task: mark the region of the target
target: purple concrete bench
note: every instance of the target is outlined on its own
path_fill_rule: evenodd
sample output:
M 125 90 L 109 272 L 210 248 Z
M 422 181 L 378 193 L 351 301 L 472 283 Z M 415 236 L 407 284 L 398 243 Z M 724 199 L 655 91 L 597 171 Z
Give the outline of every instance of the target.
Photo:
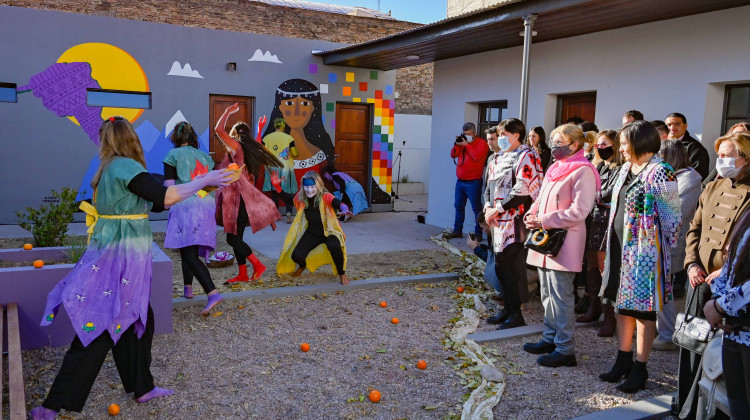
M 0 304 L 13 302 L 17 303 L 21 344 L 23 351 L 45 346 L 58 347 L 69 345 L 75 335 L 64 308 L 60 308 L 58 315 L 61 319 L 46 327 L 41 327 L 40 323 L 44 314 L 47 295 L 58 282 L 73 269 L 74 264 L 47 265 L 38 269 L 31 266 L 33 260 L 41 259 L 45 261 L 66 260 L 63 247 L 44 248 L 0 250 L 0 260 L 30 262 L 28 267 L 0 268 Z M 154 243 L 152 248 L 153 262 L 153 274 L 151 290 L 151 305 L 154 311 L 155 334 L 172 334 L 172 271 L 173 267 L 171 259 Z M 8 350 L 4 342 L 3 350 Z

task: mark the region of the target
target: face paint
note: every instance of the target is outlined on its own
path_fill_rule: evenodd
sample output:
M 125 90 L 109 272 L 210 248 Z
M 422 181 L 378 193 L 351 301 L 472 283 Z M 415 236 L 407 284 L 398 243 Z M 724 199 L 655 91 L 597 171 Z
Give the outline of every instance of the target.
M 303 180 L 303 187 L 305 194 L 308 198 L 312 198 L 313 197 L 317 194 L 318 190 L 314 180 L 310 178 L 306 178 L 304 179 Z

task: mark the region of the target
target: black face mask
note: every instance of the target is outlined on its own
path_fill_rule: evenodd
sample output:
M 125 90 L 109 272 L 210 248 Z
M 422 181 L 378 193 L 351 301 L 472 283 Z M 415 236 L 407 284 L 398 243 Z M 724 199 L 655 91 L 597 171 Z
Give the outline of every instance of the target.
M 604 160 L 608 160 L 610 158 L 614 155 L 614 150 L 613 146 L 608 146 L 610 147 L 600 148 L 598 149 L 598 153 L 600 158 Z

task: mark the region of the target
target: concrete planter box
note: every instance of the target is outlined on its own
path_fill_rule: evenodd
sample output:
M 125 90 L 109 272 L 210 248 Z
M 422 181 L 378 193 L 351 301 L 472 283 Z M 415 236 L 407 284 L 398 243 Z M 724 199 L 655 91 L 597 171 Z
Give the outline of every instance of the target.
M 46 261 L 65 260 L 64 247 L 52 247 L 48 248 L 35 248 L 31 250 L 13 249 L 0 250 L 0 260 L 30 262 L 27 267 L 0 268 L 0 303 L 17 302 L 19 310 L 19 324 L 22 349 L 27 350 L 45 346 L 58 347 L 70 345 L 75 334 L 64 307 L 59 308 L 58 318 L 52 325 L 45 327 L 39 326 L 45 311 L 47 295 L 61 279 L 73 269 L 74 264 L 47 265 L 38 269 L 31 266 L 32 261 L 39 259 Z M 155 318 L 155 334 L 172 334 L 172 260 L 154 243 L 152 249 L 153 273 L 151 291 L 151 304 Z
M 420 195 L 425 194 L 424 184 L 420 182 L 411 182 L 407 183 L 392 183 L 392 191 L 398 191 L 398 195 Z

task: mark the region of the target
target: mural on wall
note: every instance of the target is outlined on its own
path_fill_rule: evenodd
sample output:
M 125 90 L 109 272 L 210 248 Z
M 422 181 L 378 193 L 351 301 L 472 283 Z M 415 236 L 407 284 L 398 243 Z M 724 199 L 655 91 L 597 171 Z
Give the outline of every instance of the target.
M 179 61 L 174 61 L 170 70 L 166 75 L 173 76 L 177 76 L 197 78 L 204 78 L 200 74 L 196 68 L 196 70 L 192 69 L 191 64 L 187 63 L 182 67 Z
M 371 202 L 376 203 L 391 203 L 390 194 L 392 190 L 392 166 L 393 158 L 395 99 L 393 85 L 387 85 L 382 89 L 372 89 L 373 82 L 379 79 L 379 71 L 370 71 L 359 76 L 354 72 L 343 72 L 343 79 L 338 72 L 328 72 L 327 77 L 328 84 L 320 84 L 320 93 L 340 92 L 345 99 L 355 103 L 364 102 L 373 104 L 374 114 L 372 132 L 372 193 Z M 335 102 L 325 102 L 325 111 L 329 116 L 330 129 L 335 130 Z M 318 74 L 318 65 L 313 63 L 309 65 L 309 73 Z
M 274 107 L 268 120 L 273 121 L 277 118 L 283 118 L 286 123 L 285 132 L 293 137 L 299 155 L 294 160 L 295 174 L 299 185 L 301 185 L 300 179 L 304 173 L 310 170 L 320 171 L 329 162 L 334 162 L 334 147 L 329 134 L 325 129 L 322 113 L 322 104 L 320 92 L 317 86 L 310 82 L 302 79 L 291 79 L 280 84 L 276 91 Z M 269 123 L 263 137 L 275 131 L 273 125 Z
M 270 50 L 263 53 L 262 49 L 256 49 L 256 50 L 251 58 L 246 61 L 250 61 L 268 62 L 272 63 L 281 64 L 283 63 L 278 59 L 277 55 L 271 54 Z

